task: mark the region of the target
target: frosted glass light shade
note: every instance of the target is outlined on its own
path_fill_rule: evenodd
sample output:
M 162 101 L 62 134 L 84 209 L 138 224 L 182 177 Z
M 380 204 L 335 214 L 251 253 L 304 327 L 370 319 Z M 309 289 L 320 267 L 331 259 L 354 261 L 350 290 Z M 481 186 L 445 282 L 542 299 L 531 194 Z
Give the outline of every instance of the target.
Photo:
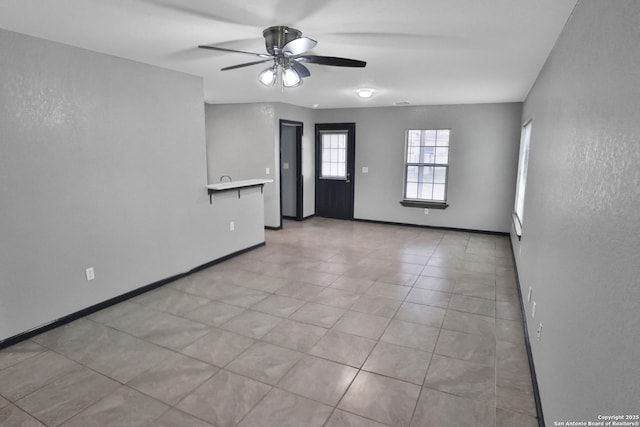
M 302 83 L 302 79 L 298 73 L 291 67 L 287 67 L 283 69 L 282 79 L 284 87 L 294 87 L 298 86 Z
M 276 66 L 272 67 L 271 67 L 264 70 L 259 74 L 258 79 L 263 85 L 270 87 L 274 86 L 276 82 L 277 78 Z

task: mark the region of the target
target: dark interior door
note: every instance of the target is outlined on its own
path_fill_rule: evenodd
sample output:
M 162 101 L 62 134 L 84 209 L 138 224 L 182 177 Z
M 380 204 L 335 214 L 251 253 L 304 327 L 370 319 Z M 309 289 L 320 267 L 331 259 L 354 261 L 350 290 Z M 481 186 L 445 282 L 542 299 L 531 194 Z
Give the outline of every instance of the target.
M 282 217 L 289 218 L 294 218 L 300 222 L 303 218 L 303 187 L 302 164 L 302 147 L 303 123 L 299 122 L 280 119 L 280 199 L 281 223 L 282 225 Z
M 330 124 L 316 124 L 316 216 L 344 219 L 353 219 L 354 207 L 354 184 L 355 154 L 355 123 L 334 123 Z

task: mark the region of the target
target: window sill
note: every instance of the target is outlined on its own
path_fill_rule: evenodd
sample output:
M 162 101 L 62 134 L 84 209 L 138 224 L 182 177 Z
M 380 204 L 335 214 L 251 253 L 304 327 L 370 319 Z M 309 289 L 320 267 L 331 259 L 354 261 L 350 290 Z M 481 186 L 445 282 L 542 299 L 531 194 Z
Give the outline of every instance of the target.
M 402 206 L 407 207 L 425 208 L 434 209 L 446 209 L 449 205 L 444 202 L 431 202 L 427 201 L 407 200 L 403 200 L 399 202 Z

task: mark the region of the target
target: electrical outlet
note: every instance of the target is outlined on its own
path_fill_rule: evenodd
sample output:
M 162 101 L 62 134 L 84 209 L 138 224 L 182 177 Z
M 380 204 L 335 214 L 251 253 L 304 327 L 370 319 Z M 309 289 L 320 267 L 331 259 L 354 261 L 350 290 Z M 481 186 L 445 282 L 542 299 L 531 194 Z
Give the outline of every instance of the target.
M 235 229 L 235 225 L 234 221 L 231 221 L 229 224 L 229 229 L 230 231 L 234 231 Z
M 534 301 L 532 305 L 532 309 L 531 314 L 532 319 L 536 318 L 535 317 L 536 307 L 536 302 Z
M 543 324 L 544 323 L 540 322 L 537 330 L 537 334 L 536 338 L 539 342 L 541 340 L 541 336 L 543 325 Z
M 530 302 L 531 301 L 532 293 L 532 287 L 529 287 L 527 299 L 527 302 Z
M 365 174 L 369 172 L 368 168 L 367 166 L 363 166 L 362 169 L 362 173 Z
M 90 267 L 85 269 L 86 280 L 89 281 L 94 280 L 95 278 L 95 272 L 93 267 Z
M 424 209 L 424 214 L 427 215 L 429 214 L 429 209 L 427 208 Z

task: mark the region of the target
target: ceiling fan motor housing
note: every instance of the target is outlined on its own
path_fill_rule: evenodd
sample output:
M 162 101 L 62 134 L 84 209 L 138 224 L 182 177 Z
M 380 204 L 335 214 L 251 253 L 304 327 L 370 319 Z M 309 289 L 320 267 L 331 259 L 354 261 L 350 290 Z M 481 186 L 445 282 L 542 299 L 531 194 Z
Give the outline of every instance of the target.
M 302 33 L 297 29 L 285 26 L 273 26 L 263 30 L 263 35 L 265 39 L 266 50 L 272 55 L 278 55 L 284 46 L 291 41 L 301 37 Z

